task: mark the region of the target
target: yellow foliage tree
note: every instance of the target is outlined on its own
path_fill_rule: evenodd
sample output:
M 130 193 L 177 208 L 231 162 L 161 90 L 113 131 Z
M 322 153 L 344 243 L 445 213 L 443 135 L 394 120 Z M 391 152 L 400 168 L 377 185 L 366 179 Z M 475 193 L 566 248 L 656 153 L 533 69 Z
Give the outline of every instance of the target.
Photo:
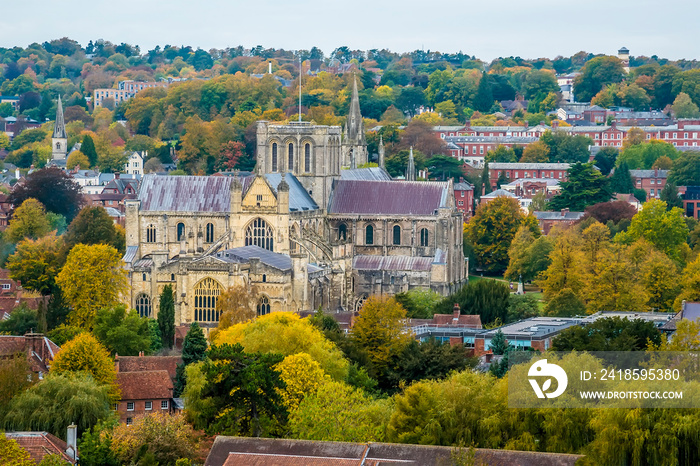
M 37 239 L 47 234 L 50 230 L 51 226 L 46 214 L 43 204 L 37 200 L 32 198 L 27 198 L 20 206 L 16 208 L 7 228 L 5 235 L 8 240 L 16 243 L 25 238 Z
M 275 366 L 286 386 L 280 393 L 284 403 L 290 413 L 297 409 L 299 405 L 306 396 L 312 395 L 318 390 L 321 385 L 330 381 L 330 377 L 325 374 L 318 363 L 308 353 L 298 353 L 293 355 L 288 356 L 281 362 Z
M 676 299 L 674 303 L 674 308 L 677 312 L 681 310 L 682 301 L 696 302 L 700 301 L 700 255 L 694 261 L 687 265 L 682 274 L 681 281 L 682 292 L 680 294 Z
M 114 429 L 112 437 L 112 450 L 120 461 L 124 464 L 133 464 L 144 453 L 143 449 L 154 456 L 155 464 L 176 464 L 180 458 L 193 459 L 196 453 L 193 428 L 185 421 L 183 415 L 172 415 L 156 412 L 136 418 L 132 425 L 121 424 Z
M 63 268 L 56 278 L 56 282 L 60 287 L 67 301 L 73 307 L 69 315 L 69 322 L 73 325 L 88 329 L 92 329 L 95 314 L 100 309 L 109 307 L 118 303 L 120 294 L 127 289 L 127 277 L 125 269 L 122 267 L 120 254 L 111 246 L 100 244 L 91 245 L 77 244 L 70 252 Z
M 219 296 L 216 306 L 216 310 L 220 312 L 220 316 L 219 323 L 216 329 L 211 332 L 211 339 L 214 340 L 218 332 L 236 324 L 247 322 L 255 318 L 257 314 L 257 310 L 258 292 L 256 287 L 243 285 L 239 285 L 234 287 L 230 287 Z
M 82 333 L 64 344 L 53 360 L 50 370 L 52 374 L 61 374 L 69 372 L 84 372 L 90 374 L 98 384 L 110 386 L 110 398 L 116 402 L 119 398 L 119 388 L 116 383 L 116 370 L 114 366 L 114 362 L 106 348 L 90 333 Z
M 24 449 L 13 439 L 7 438 L 4 433 L 0 431 L 0 458 L 5 466 L 34 466 L 37 464 L 32 460 L 28 451 Z
M 324 372 L 337 380 L 344 380 L 348 372 L 348 363 L 339 349 L 306 319 L 302 319 L 296 314 L 288 312 L 275 312 L 245 323 L 237 324 L 219 332 L 213 340 L 216 345 L 241 343 L 247 353 L 256 352 L 264 353 L 273 352 L 287 356 L 299 353 L 307 353 L 320 365 Z
M 88 158 L 85 154 L 80 151 L 73 151 L 68 157 L 66 162 L 66 166 L 68 169 L 72 169 L 76 167 L 76 166 L 80 169 L 86 169 L 90 167 L 90 163 Z

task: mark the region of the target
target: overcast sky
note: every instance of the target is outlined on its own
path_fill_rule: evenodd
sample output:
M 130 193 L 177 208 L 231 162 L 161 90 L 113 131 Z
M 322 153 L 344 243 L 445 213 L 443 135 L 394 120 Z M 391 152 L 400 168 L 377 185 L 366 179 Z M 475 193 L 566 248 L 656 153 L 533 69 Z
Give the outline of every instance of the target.
M 569 56 L 581 50 L 594 53 L 616 54 L 618 48 L 626 46 L 633 56 L 652 55 L 673 59 L 700 59 L 699 0 L 592 0 L 575 2 L 564 0 L 451 0 L 437 1 L 357 0 L 353 1 L 313 0 L 58 0 L 0 0 L 0 47 L 21 46 L 67 36 L 85 45 L 90 40 L 101 38 L 116 43 L 125 42 L 140 46 L 143 53 L 157 45 L 188 45 L 205 49 L 237 46 L 294 49 L 308 49 L 318 45 L 327 55 L 337 47 L 346 45 L 352 49 L 387 48 L 397 53 L 419 49 L 467 53 L 487 61 L 500 56 L 519 56 L 526 58 Z

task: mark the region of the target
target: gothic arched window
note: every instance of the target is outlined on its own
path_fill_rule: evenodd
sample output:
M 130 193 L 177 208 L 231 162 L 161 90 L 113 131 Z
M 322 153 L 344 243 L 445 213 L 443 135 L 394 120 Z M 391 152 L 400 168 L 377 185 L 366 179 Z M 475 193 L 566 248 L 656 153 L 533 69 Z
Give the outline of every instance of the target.
M 151 301 L 148 295 L 143 294 L 139 294 L 136 298 L 136 306 L 135 306 L 139 316 L 147 318 L 151 317 Z
M 272 173 L 277 171 L 277 166 L 278 152 L 277 143 L 273 143 L 272 146 L 272 165 L 271 169 Z
M 257 312 L 258 316 L 260 316 L 265 315 L 270 313 L 270 304 L 269 299 L 266 295 L 261 295 L 258 302 L 257 308 Z
M 401 228 L 398 224 L 393 227 L 393 244 L 396 245 L 400 245 L 401 243 Z
M 290 172 L 294 170 L 294 147 L 292 143 L 289 143 L 288 148 L 288 169 Z
M 368 245 L 372 245 L 373 243 L 373 226 L 371 225 L 367 225 L 365 231 L 365 244 Z
M 420 246 L 425 247 L 427 247 L 429 243 L 429 234 L 428 229 L 424 228 L 420 230 Z
M 272 228 L 261 218 L 256 218 L 247 226 L 245 234 L 245 245 L 255 245 L 273 252 L 274 237 Z
M 146 233 L 146 242 L 151 243 L 155 243 L 156 241 L 156 229 L 154 225 L 151 224 L 147 226 Z
M 59 150 L 61 149 L 61 144 L 62 143 L 58 142 L 56 144 L 56 149 Z
M 343 241 L 347 239 L 347 225 L 343 223 L 341 223 L 338 228 L 338 240 L 339 240 Z
M 185 240 L 185 227 L 184 223 L 178 223 L 177 226 L 177 241 L 180 241 Z
M 306 143 L 304 149 L 304 160 L 305 172 L 310 172 L 311 170 L 311 155 L 310 151 L 311 145 L 308 143 Z
M 205 242 L 208 243 L 213 243 L 214 241 L 214 226 L 212 223 L 208 223 L 206 226 L 205 238 Z
M 220 312 L 216 310 L 216 306 L 218 298 L 222 291 L 221 284 L 210 278 L 205 278 L 198 283 L 194 289 L 194 305 L 195 321 L 200 322 L 218 322 Z

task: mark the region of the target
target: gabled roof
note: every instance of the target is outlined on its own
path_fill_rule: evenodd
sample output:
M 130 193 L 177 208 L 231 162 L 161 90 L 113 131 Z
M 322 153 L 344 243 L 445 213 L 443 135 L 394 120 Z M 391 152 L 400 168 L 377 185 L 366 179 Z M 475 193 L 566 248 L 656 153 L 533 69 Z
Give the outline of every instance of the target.
M 171 378 L 175 379 L 177 366 L 183 359 L 179 356 L 118 356 L 114 359 L 118 361 L 116 365 L 119 372 L 132 372 L 155 371 L 167 371 Z
M 144 175 L 139 196 L 142 211 L 170 211 L 193 212 L 230 212 L 230 186 L 234 179 L 227 177 L 190 176 L 170 176 Z
M 356 180 L 379 181 L 388 181 L 392 179 L 390 175 L 386 171 L 386 170 L 380 167 L 367 167 L 369 168 L 364 168 L 341 170 L 341 180 Z
M 385 256 L 363 255 L 358 255 L 353 258 L 353 269 L 358 270 L 390 270 L 413 271 L 429 271 L 433 262 L 433 258 L 429 257 L 401 256 Z
M 438 209 L 448 207 L 448 196 L 453 196 L 448 189 L 449 183 L 443 182 L 376 181 L 342 180 L 336 182 L 328 204 L 328 213 L 333 214 L 404 215 L 435 215 Z
M 515 198 L 516 196 L 512 193 L 506 190 L 502 189 L 498 189 L 488 194 L 482 195 L 481 198 L 484 199 L 484 198 L 489 199 L 494 199 L 498 197 L 504 197 Z
M 566 211 L 564 212 L 558 211 L 553 212 L 547 211 L 536 211 L 532 214 L 539 220 L 578 220 L 584 216 L 585 212 L 570 212 Z
M 301 211 L 316 210 L 319 208 L 314 201 L 295 176 L 286 173 L 285 180 L 289 187 L 289 207 L 290 211 Z M 266 174 L 265 177 L 274 190 L 276 191 L 281 181 L 282 177 L 280 173 L 273 173 L 269 174 Z
M 262 263 L 283 271 L 291 270 L 292 264 L 291 258 L 286 255 L 272 252 L 254 245 L 240 247 L 217 252 L 215 257 L 226 262 L 241 263 L 246 263 L 255 258 L 259 259 Z
M 669 170 L 663 170 L 661 169 L 657 170 L 652 169 L 648 170 L 629 170 L 631 176 L 641 178 L 667 178 Z
M 8 432 L 4 435 L 9 439 L 14 440 L 25 450 L 30 454 L 31 459 L 38 463 L 42 461 L 45 456 L 53 454 L 58 455 L 65 461 L 74 464 L 70 457 L 66 454 L 67 446 L 66 442 L 47 432 L 33 432 Z
M 121 400 L 127 400 L 170 399 L 173 395 L 173 383 L 169 374 L 166 370 L 147 371 L 121 372 L 117 373 L 117 382 L 121 391 Z

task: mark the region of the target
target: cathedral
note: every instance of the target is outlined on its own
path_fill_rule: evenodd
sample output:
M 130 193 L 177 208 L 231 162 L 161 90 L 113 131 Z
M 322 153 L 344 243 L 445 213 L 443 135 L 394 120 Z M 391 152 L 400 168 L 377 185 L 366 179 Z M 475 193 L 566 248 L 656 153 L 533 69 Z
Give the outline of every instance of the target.
M 414 288 L 430 289 L 446 296 L 466 282 L 466 266 L 462 248 L 462 216 L 455 206 L 452 182 L 419 182 L 409 173 L 406 180 L 393 180 L 384 169 L 384 149 L 380 144 L 379 167 L 366 168 L 368 155 L 356 83 L 345 128 L 303 122 L 273 123 L 261 120 L 257 125 L 256 173 L 206 176 L 144 176 L 138 198 L 126 201 L 126 253 L 123 259 L 129 272 L 130 290 L 126 299 L 142 316 L 157 317 L 158 300 L 164 286 L 171 285 L 176 295 L 176 325 L 197 322 L 205 328 L 216 327 L 219 317 L 216 308 L 217 297 L 231 286 L 255 287 L 258 292 L 257 313 L 322 309 L 327 311 L 358 310 L 369 295 L 391 295 Z

